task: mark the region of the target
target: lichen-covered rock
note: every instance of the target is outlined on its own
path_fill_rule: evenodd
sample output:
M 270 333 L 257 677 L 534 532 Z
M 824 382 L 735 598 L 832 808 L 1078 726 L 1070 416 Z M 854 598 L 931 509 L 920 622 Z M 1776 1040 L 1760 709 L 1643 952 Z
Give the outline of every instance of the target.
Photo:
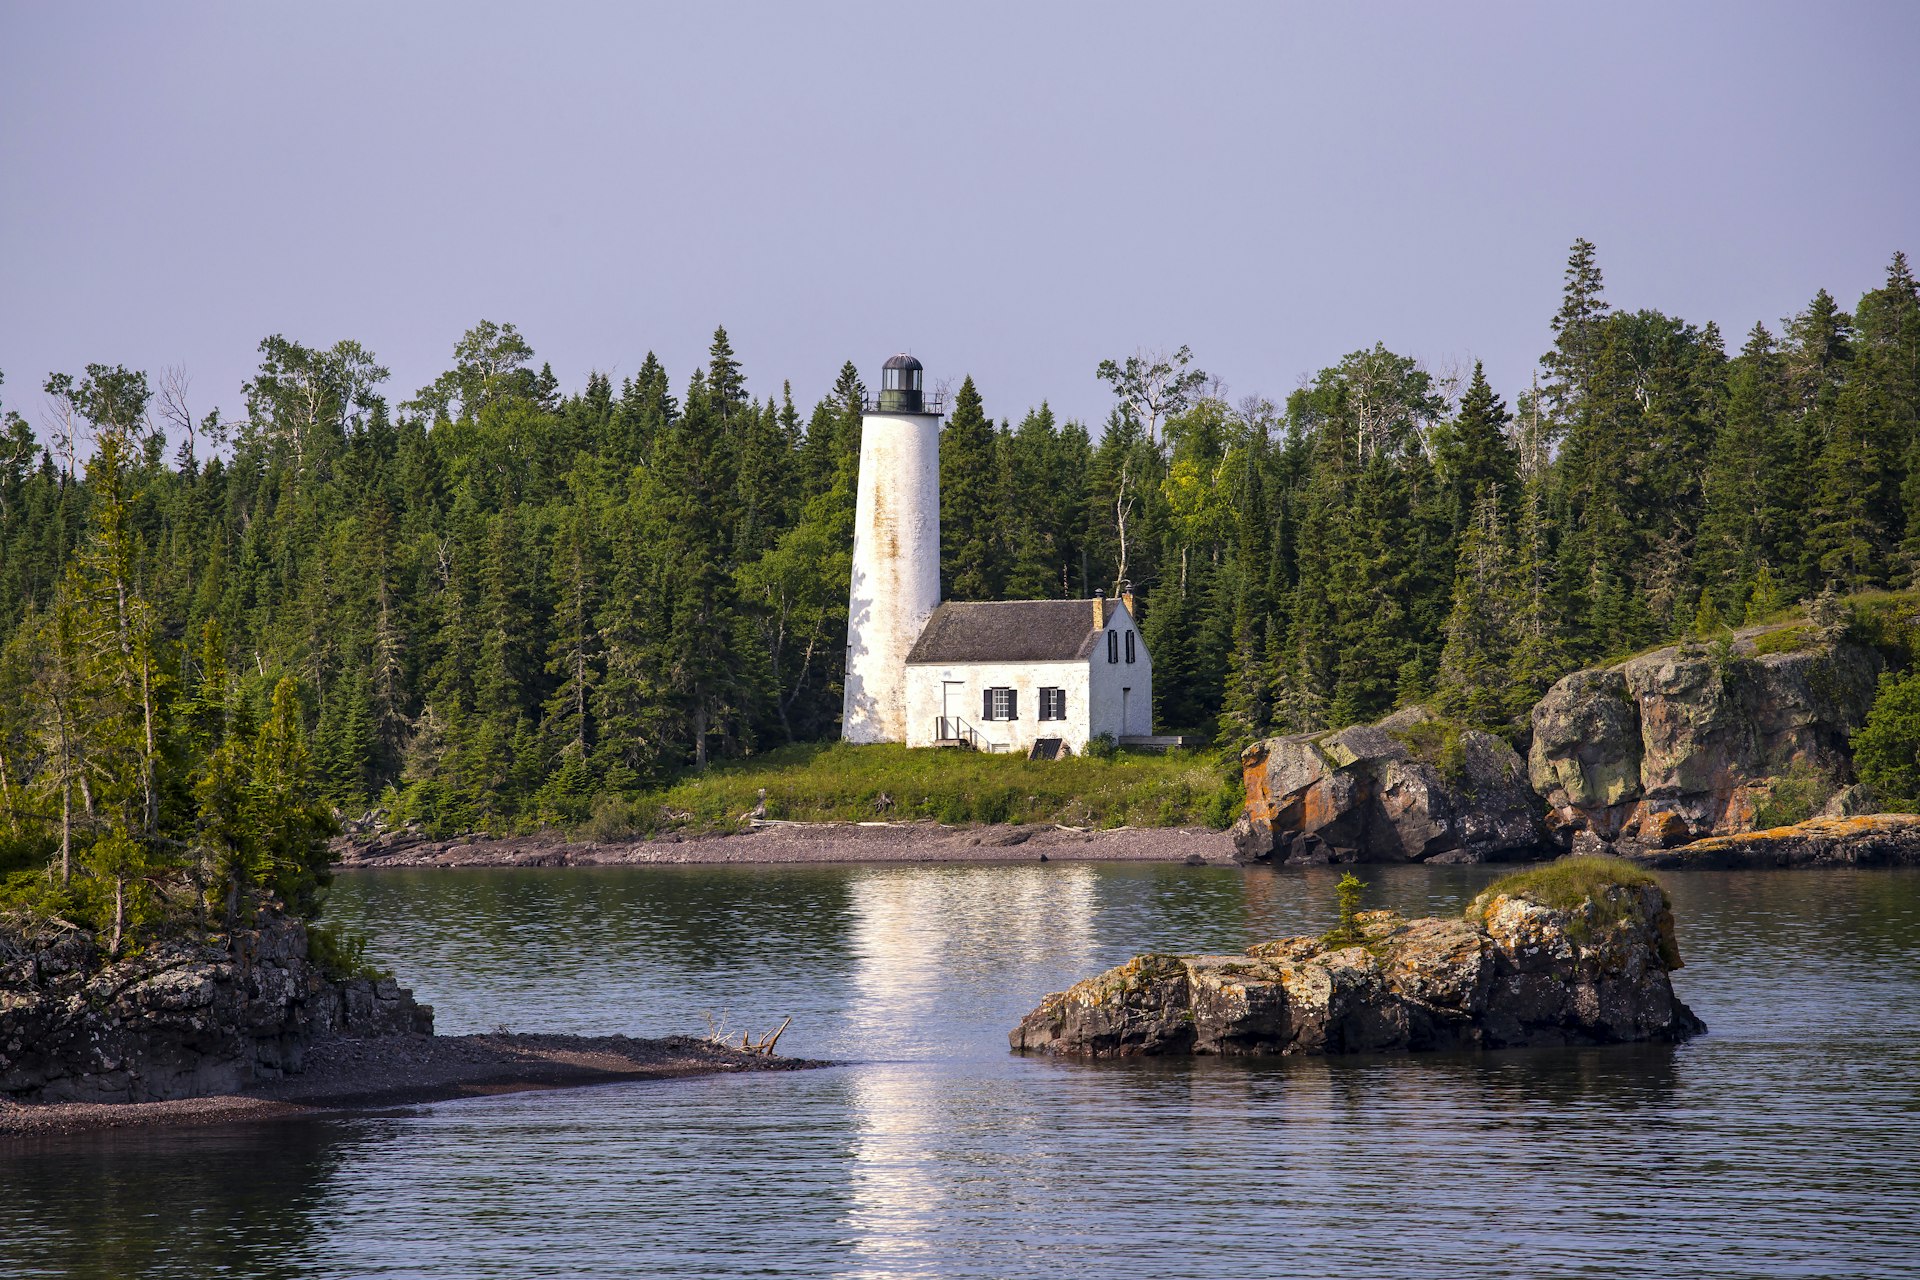
M 254 1081 L 299 1071 L 308 1045 L 335 1036 L 366 1037 L 432 1032 L 433 1011 L 389 979 L 333 979 L 308 959 L 306 927 L 297 920 L 270 916 L 257 929 L 236 934 L 228 948 L 167 941 L 134 958 L 106 964 L 89 935 L 43 922 L 0 921 L 0 1096 L 28 1102 L 142 1102 L 227 1093 Z
M 1335 732 L 1275 738 L 1256 743 L 1242 754 L 1248 806 L 1234 834 L 1240 860 L 1292 863 L 1379 861 L 1479 862 L 1537 854 L 1547 838 L 1540 802 L 1528 787 L 1525 767 L 1509 745 L 1491 734 L 1455 728 L 1414 707 L 1372 725 L 1355 726 Z
M 1796 652 L 1756 653 L 1757 632 L 1736 638 L 1729 653 L 1695 646 L 1671 646 L 1605 669 L 1578 671 L 1557 682 L 1532 711 L 1528 772 L 1533 787 L 1548 803 L 1550 824 L 1569 841 L 1579 832 L 1623 849 L 1673 847 L 1702 837 L 1751 830 L 1757 810 L 1779 778 L 1796 769 L 1841 783 L 1852 773 L 1846 739 L 1865 720 L 1882 662 L 1876 651 L 1854 644 L 1814 645 Z
M 1663 891 L 1651 883 L 1608 885 L 1569 909 L 1514 894 L 1490 893 L 1475 902 L 1464 918 L 1407 919 L 1388 911 L 1360 913 L 1355 941 L 1296 938 L 1255 946 L 1239 956 L 1147 954 L 1046 998 L 1009 1035 L 1013 1050 L 1097 1057 L 1176 1054 L 1226 1055 L 1323 1054 L 1683 1040 L 1706 1028 L 1674 995 L 1668 971 L 1681 967 L 1669 908 Z
M 1808 867 L 1920 867 L 1920 815 L 1877 813 L 1837 817 L 1823 815 L 1795 825 L 1709 838 L 1671 849 L 1649 850 L 1635 854 L 1632 860 L 1642 866 L 1729 869 Z

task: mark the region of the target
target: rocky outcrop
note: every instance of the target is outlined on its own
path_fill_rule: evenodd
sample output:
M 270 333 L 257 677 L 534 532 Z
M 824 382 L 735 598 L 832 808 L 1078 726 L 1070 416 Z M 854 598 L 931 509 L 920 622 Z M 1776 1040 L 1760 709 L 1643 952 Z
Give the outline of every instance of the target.
M 1758 653 L 1755 633 L 1734 639 L 1730 652 L 1675 645 L 1610 667 L 1576 672 L 1558 681 L 1531 713 L 1530 783 L 1549 806 L 1549 823 L 1566 839 L 1631 849 L 1674 846 L 1704 837 L 1751 830 L 1757 809 L 1790 771 L 1838 786 L 1852 776 L 1847 738 L 1864 721 L 1883 662 L 1874 650 L 1852 644 L 1812 645 L 1800 651 Z
M 1841 817 L 1818 817 L 1799 824 L 1700 840 L 1677 848 L 1648 850 L 1635 854 L 1632 860 L 1643 866 L 1675 868 L 1738 869 L 1801 867 L 1867 867 L 1920 866 L 1920 815 L 1879 813 Z
M 1511 747 L 1495 735 L 1458 728 L 1414 707 L 1374 724 L 1327 733 L 1274 738 L 1252 745 L 1242 755 L 1248 807 L 1234 834 L 1240 860 L 1291 863 L 1382 861 L 1479 862 L 1537 855 L 1547 839 L 1540 802 L 1528 786 L 1525 767 Z
M 1299 938 L 1259 945 L 1238 956 L 1144 955 L 1046 999 L 1009 1034 L 1014 1051 L 1097 1057 L 1173 1054 L 1251 1055 L 1322 1054 L 1682 1040 L 1706 1028 L 1674 994 L 1668 974 L 1681 965 L 1666 897 L 1657 885 L 1645 881 L 1604 886 L 1570 907 L 1558 907 L 1518 891 L 1482 894 L 1463 918 L 1408 919 L 1387 911 L 1360 913 L 1353 941 Z
M 0 1096 L 28 1102 L 145 1102 L 230 1092 L 254 1082 L 300 1071 L 308 1047 L 335 1036 L 370 1037 L 432 1031 L 432 1010 L 389 979 L 334 979 L 309 959 L 306 927 L 296 920 L 273 917 L 255 930 L 236 934 L 232 949 L 165 941 L 135 958 L 103 964 L 93 939 L 83 932 L 41 922 L 0 921 Z

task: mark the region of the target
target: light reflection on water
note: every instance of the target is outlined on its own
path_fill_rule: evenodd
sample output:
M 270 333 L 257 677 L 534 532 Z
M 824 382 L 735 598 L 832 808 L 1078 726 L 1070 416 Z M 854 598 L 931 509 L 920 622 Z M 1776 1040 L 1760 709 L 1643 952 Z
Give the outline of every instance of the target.
M 1224 950 L 1329 924 L 1335 874 L 1038 863 L 1012 867 L 720 868 L 384 873 L 342 879 L 331 910 L 371 933 L 375 951 L 437 1005 L 444 1032 L 511 1026 L 588 1032 L 702 1030 L 710 1014 L 757 1034 L 795 1015 L 781 1048 L 849 1063 L 817 1072 L 634 1084 L 487 1099 L 340 1120 L 44 1141 L 0 1154 L 0 1273 L 319 1276 L 834 1275 L 838 1276 L 1749 1275 L 1920 1275 L 1920 873 L 1674 874 L 1687 967 L 1675 981 L 1713 1033 L 1686 1046 L 1334 1061 L 1065 1063 L 1008 1056 L 1004 1032 L 1040 995 L 1143 949 Z M 1374 905 L 1456 911 L 1490 871 L 1370 869 Z

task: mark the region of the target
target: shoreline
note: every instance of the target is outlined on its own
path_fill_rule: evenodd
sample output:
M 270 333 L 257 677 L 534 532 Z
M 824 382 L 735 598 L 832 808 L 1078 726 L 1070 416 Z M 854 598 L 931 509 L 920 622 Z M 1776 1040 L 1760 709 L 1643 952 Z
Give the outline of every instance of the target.
M 688 1036 L 643 1039 L 617 1035 L 593 1037 L 531 1033 L 496 1033 L 446 1037 L 414 1034 L 373 1039 L 340 1038 L 311 1046 L 303 1073 L 259 1083 L 241 1092 L 155 1102 L 23 1103 L 0 1100 L 0 1140 L 136 1128 L 179 1127 L 336 1115 L 507 1093 L 731 1073 L 801 1070 L 826 1063 L 747 1052 Z
M 760 821 L 744 832 L 678 834 L 604 842 L 569 840 L 557 834 L 437 839 L 407 834 L 335 838 L 331 847 L 334 871 L 400 868 L 524 868 L 664 865 L 1003 864 L 1043 861 L 1155 863 L 1237 867 L 1232 831 L 1190 827 L 1075 828 L 1051 824 L 952 826 L 919 819 L 911 822 L 803 823 Z M 1920 865 L 1920 815 L 1878 813 L 1846 818 L 1817 817 L 1789 827 L 1706 838 L 1674 847 L 1604 849 L 1654 869 L 1769 869 Z M 1515 865 L 1565 856 L 1558 850 L 1543 849 L 1536 858 L 1513 859 Z M 1383 859 L 1357 865 L 1422 865 L 1417 861 Z
M 1233 866 L 1232 832 L 1191 827 L 1083 829 L 1044 824 L 956 827 L 925 820 L 899 823 L 804 823 L 762 822 L 742 833 L 678 834 L 614 842 L 570 841 L 556 835 L 494 838 L 478 836 L 440 840 L 394 834 L 370 840 L 344 836 L 333 841 L 334 869 L 621 866 L 666 864 L 717 865 L 868 863 L 999 863 L 1049 861 L 1157 862 Z

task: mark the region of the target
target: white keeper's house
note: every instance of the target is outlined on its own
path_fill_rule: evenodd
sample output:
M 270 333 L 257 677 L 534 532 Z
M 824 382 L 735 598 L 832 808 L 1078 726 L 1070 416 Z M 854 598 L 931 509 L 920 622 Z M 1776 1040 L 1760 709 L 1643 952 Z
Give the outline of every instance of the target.
M 1152 736 L 1152 662 L 1135 622 L 1132 594 L 1076 600 L 945 602 L 940 599 L 939 438 L 943 404 L 925 397 L 921 362 L 901 354 L 885 362 L 880 390 L 863 414 L 842 727 L 846 742 L 966 747 L 1047 755 L 1083 751 L 1090 739 L 1103 734 L 1130 745 L 1163 745 Z

